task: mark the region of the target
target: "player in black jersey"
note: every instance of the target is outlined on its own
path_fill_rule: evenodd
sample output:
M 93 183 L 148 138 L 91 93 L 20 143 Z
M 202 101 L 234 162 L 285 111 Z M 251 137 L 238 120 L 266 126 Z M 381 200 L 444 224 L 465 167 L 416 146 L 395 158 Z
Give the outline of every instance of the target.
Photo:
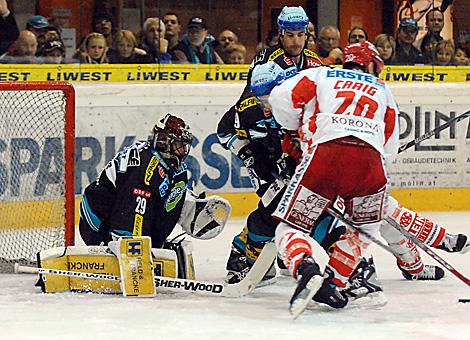
M 106 244 L 114 238 L 125 236 L 151 236 L 153 248 L 161 248 L 178 222 L 190 236 L 203 239 L 211 238 L 219 234 L 230 214 L 230 207 L 226 201 L 217 196 L 206 198 L 196 197 L 188 188 L 188 169 L 184 162 L 190 151 L 192 136 L 188 125 L 181 118 L 168 114 L 162 119 L 163 126 L 155 125 L 152 137 L 146 141 L 140 141 L 119 152 L 106 166 L 95 181 L 86 187 L 80 207 L 80 235 L 87 245 Z M 212 213 L 217 210 L 217 214 Z
M 309 19 L 302 7 L 288 7 L 284 7 L 277 20 L 278 27 L 280 32 L 279 44 L 268 48 L 263 49 L 256 54 L 250 66 L 247 80 L 247 84 L 241 97 L 250 93 L 250 83 L 253 70 L 256 65 L 263 64 L 269 61 L 273 61 L 285 70 L 288 76 L 290 73 L 322 65 L 322 61 L 318 55 L 307 48 Z
M 280 31 L 280 41 L 278 45 L 260 51 L 253 59 L 248 77 L 247 85 L 237 103 L 226 112 L 219 122 L 217 133 L 221 144 L 241 159 L 247 168 L 258 195 L 261 199 L 256 210 L 249 214 L 246 226 L 241 233 L 234 238 L 232 244 L 232 251 L 227 263 L 228 274 L 226 279 L 228 283 L 235 283 L 242 279 L 258 256 L 265 243 L 271 240 L 274 235 L 274 231 L 278 223 L 271 216 L 283 193 L 276 180 L 282 167 L 283 175 L 287 177 L 294 172 L 296 163 L 292 157 L 282 157 L 283 152 L 281 144 L 284 137 L 282 132 L 274 120 L 270 111 L 262 107 L 257 99 L 250 90 L 251 75 L 253 68 L 257 65 L 273 61 L 282 68 L 287 76 L 292 75 L 303 69 L 320 66 L 321 62 L 317 55 L 306 48 L 309 20 L 302 7 L 284 7 L 277 20 Z M 264 278 L 268 280 L 275 275 L 274 266 Z M 332 220 L 327 223 L 329 229 Z

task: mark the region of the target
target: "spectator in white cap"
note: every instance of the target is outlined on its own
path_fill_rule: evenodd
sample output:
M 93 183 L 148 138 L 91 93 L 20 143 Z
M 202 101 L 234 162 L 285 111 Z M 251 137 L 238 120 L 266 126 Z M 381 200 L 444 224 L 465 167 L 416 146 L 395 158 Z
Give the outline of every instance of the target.
M 182 40 L 178 44 L 172 51 L 172 60 L 182 63 L 205 64 L 224 64 L 221 58 L 215 51 L 206 41 L 206 37 L 208 36 L 208 29 L 205 19 L 198 17 L 194 17 L 189 20 L 187 28 L 188 28 L 187 34 L 183 36 Z

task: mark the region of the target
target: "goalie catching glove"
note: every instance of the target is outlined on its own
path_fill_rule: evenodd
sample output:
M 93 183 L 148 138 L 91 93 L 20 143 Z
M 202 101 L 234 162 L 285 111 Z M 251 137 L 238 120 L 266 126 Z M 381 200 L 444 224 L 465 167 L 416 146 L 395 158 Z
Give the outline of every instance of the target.
M 206 198 L 203 194 L 198 196 L 188 190 L 180 218 L 178 222 L 186 233 L 194 238 L 206 240 L 214 238 L 221 233 L 226 223 L 230 216 L 231 211 L 231 207 L 228 201 L 221 197 L 217 196 L 211 196 Z

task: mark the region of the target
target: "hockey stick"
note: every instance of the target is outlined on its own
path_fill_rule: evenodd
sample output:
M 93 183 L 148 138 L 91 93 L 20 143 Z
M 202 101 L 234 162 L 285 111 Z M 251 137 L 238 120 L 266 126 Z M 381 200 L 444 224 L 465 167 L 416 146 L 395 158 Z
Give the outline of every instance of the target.
M 384 218 L 391 226 L 411 240 L 419 247 L 436 261 L 457 277 L 466 284 L 470 287 L 470 280 L 462 274 L 446 261 L 436 253 L 420 241 L 413 235 L 402 227 L 395 221 L 390 217 L 388 216 Z M 352 229 L 357 231 L 371 240 L 372 242 L 396 256 L 396 254 L 393 249 L 389 246 L 385 244 L 375 237 L 366 231 L 356 227 L 347 219 L 342 215 L 334 210 L 330 208 L 326 209 L 331 215 L 340 220 L 346 225 Z
M 250 293 L 261 280 L 274 260 L 276 255 L 276 250 L 275 245 L 271 242 L 264 247 L 258 259 L 245 277 L 238 283 L 229 285 L 217 282 L 211 282 L 155 276 L 155 285 L 158 291 L 171 292 L 187 292 L 194 293 L 198 295 L 228 297 L 232 298 L 241 297 Z M 53 275 L 86 279 L 113 281 L 121 281 L 120 276 L 102 274 L 43 268 L 37 268 L 15 264 L 15 272 L 20 273 L 27 273 Z
M 415 145 L 420 143 L 425 140 L 431 137 L 437 133 L 449 127 L 450 127 L 451 124 L 455 124 L 460 121 L 470 116 L 470 111 L 467 111 L 460 115 L 456 117 L 455 117 L 444 124 L 432 130 L 431 130 L 409 142 L 400 146 L 398 150 L 398 153 L 400 153 Z
M 365 236 L 369 239 L 374 243 L 386 251 L 391 253 L 391 254 L 395 256 L 399 256 L 390 246 L 384 243 L 380 240 L 368 232 L 356 227 L 346 218 L 340 213 L 335 210 L 331 208 L 327 208 L 327 212 L 345 224 L 349 228 L 359 232 L 361 234 Z
M 470 279 L 467 278 L 441 257 L 433 251 L 426 245 L 419 240 L 412 234 L 404 228 L 398 223 L 389 216 L 384 219 L 393 227 L 415 243 L 419 247 L 436 261 L 443 266 L 450 272 L 456 276 L 468 286 L 470 287 Z

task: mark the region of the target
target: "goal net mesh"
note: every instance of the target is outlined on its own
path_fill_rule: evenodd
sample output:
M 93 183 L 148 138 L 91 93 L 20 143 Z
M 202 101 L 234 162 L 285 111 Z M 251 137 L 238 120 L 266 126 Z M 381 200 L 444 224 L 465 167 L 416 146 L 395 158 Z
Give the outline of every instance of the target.
M 0 271 L 11 271 L 12 263 L 35 264 L 37 251 L 65 245 L 66 235 L 66 190 L 65 143 L 67 100 L 67 92 L 59 89 L 11 89 L 7 86 L 0 86 Z

